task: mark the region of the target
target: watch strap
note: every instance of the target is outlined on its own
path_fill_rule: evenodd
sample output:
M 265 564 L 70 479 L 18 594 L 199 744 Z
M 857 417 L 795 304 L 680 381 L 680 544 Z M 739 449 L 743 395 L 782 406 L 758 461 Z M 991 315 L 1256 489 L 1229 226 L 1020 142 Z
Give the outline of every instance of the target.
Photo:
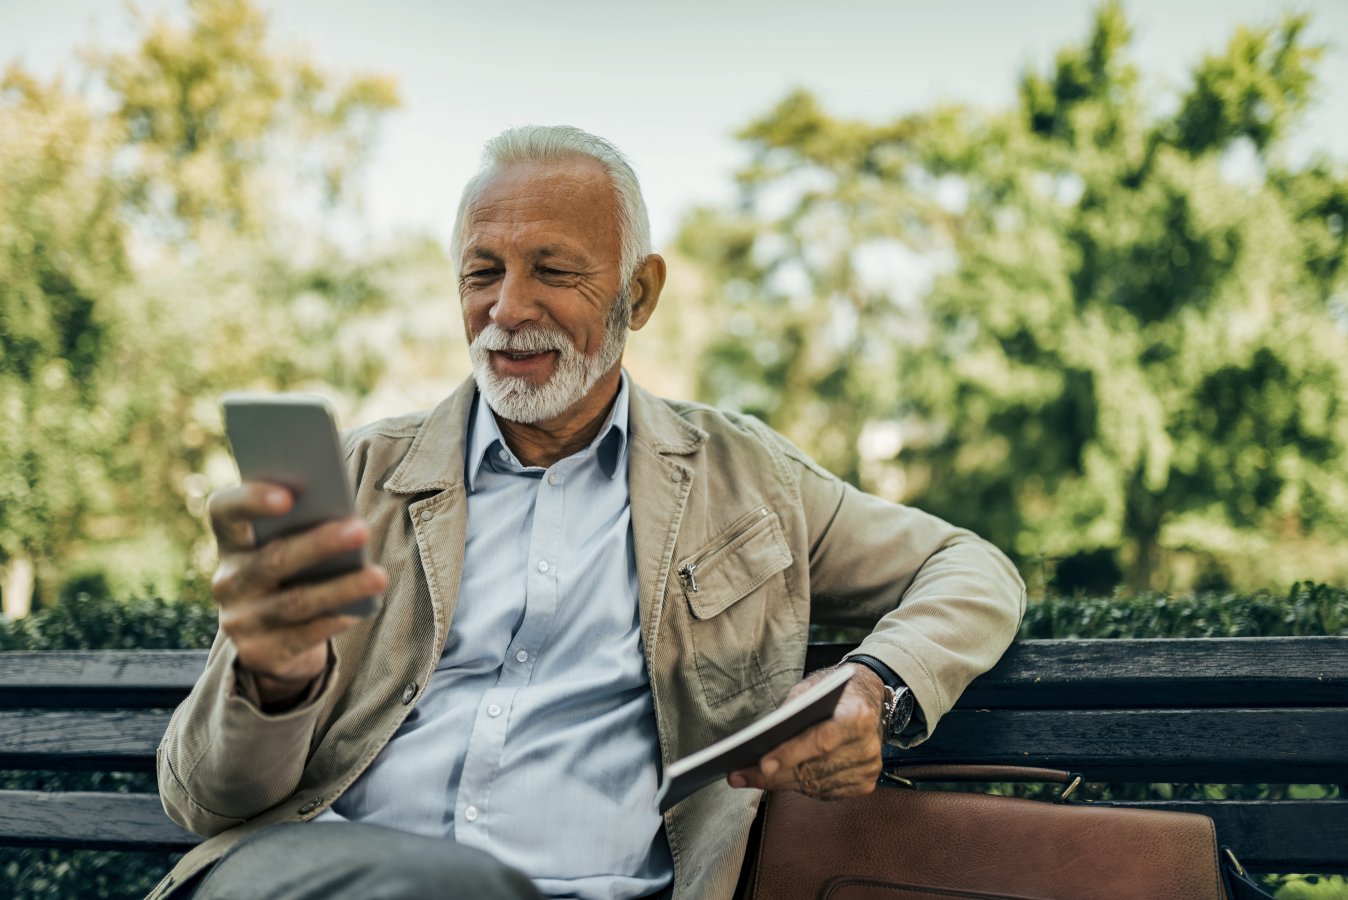
M 896 744 L 900 734 L 909 726 L 915 707 L 915 699 L 911 691 L 899 676 L 883 662 L 876 658 L 867 654 L 857 654 L 846 658 L 845 662 L 855 663 L 872 669 L 885 685 L 885 694 L 882 725 L 884 742 Z
M 863 665 L 875 672 L 888 687 L 896 689 L 905 685 L 904 681 L 887 665 L 876 657 L 866 654 L 856 654 L 845 658 L 845 662 Z

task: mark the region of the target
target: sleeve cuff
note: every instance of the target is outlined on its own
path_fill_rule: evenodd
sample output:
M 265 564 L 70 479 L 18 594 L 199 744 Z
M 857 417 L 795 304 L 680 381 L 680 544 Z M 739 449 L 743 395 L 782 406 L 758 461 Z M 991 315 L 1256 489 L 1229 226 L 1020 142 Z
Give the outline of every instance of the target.
M 873 668 L 882 667 L 891 674 L 896 682 L 907 686 L 913 692 L 914 704 L 913 716 L 908 725 L 894 740 L 901 749 L 906 749 L 926 741 L 939 716 L 939 711 L 935 717 L 928 714 L 928 710 L 940 710 L 938 688 L 917 659 L 900 649 L 896 652 L 888 646 L 880 650 L 890 659 L 883 659 L 872 650 L 879 649 L 865 643 L 843 660 L 869 665 Z M 883 672 L 877 671 L 882 679 L 894 686 Z M 863 657 L 865 662 L 858 661 L 856 657 Z
M 227 697 L 241 699 L 263 716 L 283 716 L 306 708 L 314 704 L 323 692 L 334 666 L 335 658 L 330 645 L 328 662 L 323 672 L 313 679 L 306 690 L 298 701 L 284 710 L 273 712 L 264 711 L 256 679 L 250 671 L 242 667 L 236 658 L 231 668 L 231 676 L 227 684 Z

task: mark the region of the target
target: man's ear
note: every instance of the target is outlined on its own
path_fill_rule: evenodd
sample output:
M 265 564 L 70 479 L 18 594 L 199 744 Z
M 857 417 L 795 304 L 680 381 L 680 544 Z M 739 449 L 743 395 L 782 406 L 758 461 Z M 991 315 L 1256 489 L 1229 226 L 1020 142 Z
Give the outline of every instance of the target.
M 654 312 L 666 279 L 666 263 L 659 254 L 651 254 L 646 256 L 634 275 L 630 286 L 631 304 L 631 317 L 630 328 L 635 331 L 643 327 Z

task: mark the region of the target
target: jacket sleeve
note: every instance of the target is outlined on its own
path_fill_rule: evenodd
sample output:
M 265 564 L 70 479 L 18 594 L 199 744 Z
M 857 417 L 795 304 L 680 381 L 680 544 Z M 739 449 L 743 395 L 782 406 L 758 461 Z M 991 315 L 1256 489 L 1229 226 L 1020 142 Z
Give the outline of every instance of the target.
M 287 799 L 296 791 L 333 675 L 336 658 L 302 704 L 279 715 L 265 714 L 247 697 L 236 679 L 234 646 L 222 633 L 218 633 L 204 672 L 186 700 L 176 710 L 156 753 L 159 794 L 169 818 L 196 834 L 209 837 L 245 821 Z
M 922 743 L 972 680 L 992 667 L 1012 643 L 1025 609 L 1025 585 L 1011 561 L 994 546 L 973 533 L 918 510 L 858 491 L 818 466 L 794 446 L 778 438 L 790 465 L 795 471 L 809 531 L 812 623 L 874 627 L 855 652 L 875 656 L 895 671 L 913 691 L 926 725 L 905 735 L 906 745 Z

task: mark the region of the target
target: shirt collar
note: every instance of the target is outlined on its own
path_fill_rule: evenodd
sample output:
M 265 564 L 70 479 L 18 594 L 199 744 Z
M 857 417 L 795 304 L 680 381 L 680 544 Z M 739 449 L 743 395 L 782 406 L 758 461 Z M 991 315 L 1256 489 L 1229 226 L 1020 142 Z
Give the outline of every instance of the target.
M 508 446 L 501 432 L 495 415 L 479 389 L 474 404 L 469 426 L 470 434 L 465 457 L 465 474 L 468 492 L 474 492 L 479 472 L 484 464 L 499 465 L 508 471 L 543 471 L 536 468 L 523 466 Z M 590 445 L 576 455 L 595 455 L 602 472 L 610 479 L 616 478 L 626 457 L 629 420 L 629 388 L 627 374 L 622 370 L 618 394 L 608 416 Z M 504 452 L 504 458 L 494 460 L 491 455 Z

